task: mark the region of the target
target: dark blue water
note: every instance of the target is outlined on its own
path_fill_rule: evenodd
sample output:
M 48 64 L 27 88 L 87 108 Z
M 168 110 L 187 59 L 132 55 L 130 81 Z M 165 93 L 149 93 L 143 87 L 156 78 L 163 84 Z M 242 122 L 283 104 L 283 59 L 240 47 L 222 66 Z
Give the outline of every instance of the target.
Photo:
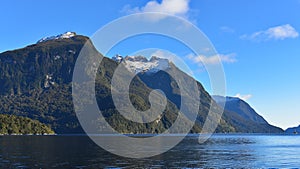
M 198 144 L 198 137 L 192 136 L 185 139 L 178 145 L 169 151 L 161 155 L 149 158 L 141 159 L 133 159 L 120 157 L 107 152 L 95 144 L 87 136 L 0 136 L 0 168 L 165 168 L 169 167 L 184 168 L 282 168 L 295 168 L 300 167 L 300 136 L 293 135 L 289 136 L 285 135 L 215 135 L 203 144 Z

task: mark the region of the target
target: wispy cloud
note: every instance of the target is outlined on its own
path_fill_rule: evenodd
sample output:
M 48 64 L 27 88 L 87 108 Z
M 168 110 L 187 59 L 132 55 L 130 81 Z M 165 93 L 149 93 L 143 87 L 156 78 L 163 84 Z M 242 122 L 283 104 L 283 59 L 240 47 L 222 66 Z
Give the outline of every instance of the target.
M 280 26 L 272 27 L 266 30 L 255 32 L 249 35 L 246 34 L 241 36 L 242 39 L 245 39 L 257 41 L 278 40 L 283 40 L 289 38 L 296 38 L 300 35 L 299 34 L 294 27 L 293 28 L 290 24 L 286 24 Z
M 250 94 L 244 95 L 240 95 L 242 94 L 238 93 L 233 97 L 236 97 L 241 99 L 245 101 L 246 101 L 252 97 L 252 95 Z
M 236 57 L 236 55 L 235 53 L 231 53 L 229 54 L 218 54 L 211 56 L 206 56 L 202 55 L 196 56 L 193 54 L 191 54 L 187 55 L 187 58 L 195 63 L 200 64 L 217 64 L 221 62 L 226 63 L 233 63 L 237 61 L 235 57 Z
M 153 1 L 149 1 L 145 6 L 141 7 L 131 7 L 130 5 L 126 5 L 123 9 L 122 11 L 127 13 L 131 13 L 152 12 L 166 13 L 167 14 L 179 16 L 187 18 L 187 13 L 188 13 L 190 9 L 189 4 L 189 0 L 162 0 L 160 3 L 155 0 L 151 0 Z M 150 18 L 158 20 L 163 19 L 160 17 L 156 17 L 158 18 Z
M 223 26 L 221 28 L 220 26 L 220 30 L 223 32 L 228 33 L 233 33 L 236 31 L 232 28 L 227 26 Z

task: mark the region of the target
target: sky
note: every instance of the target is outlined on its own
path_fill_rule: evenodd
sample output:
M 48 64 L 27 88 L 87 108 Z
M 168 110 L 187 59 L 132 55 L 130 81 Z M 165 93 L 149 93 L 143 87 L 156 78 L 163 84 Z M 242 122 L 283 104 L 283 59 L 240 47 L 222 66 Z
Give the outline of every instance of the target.
M 34 43 L 43 37 L 55 35 L 69 31 L 73 31 L 79 34 L 91 37 L 99 29 L 116 19 L 130 14 L 142 12 L 160 12 L 181 17 L 198 27 L 206 36 L 214 47 L 218 54 L 209 56 L 194 54 L 187 47 L 175 40 L 161 36 L 153 35 L 137 36 L 126 39 L 105 55 L 112 56 L 116 53 L 124 55 L 129 55 L 145 48 L 163 49 L 171 52 L 182 58 L 192 70 L 196 79 L 200 81 L 208 91 L 212 94 L 209 77 L 202 63 L 209 65 L 216 64 L 216 57 L 221 59 L 226 79 L 226 95 L 240 97 L 246 101 L 261 115 L 270 123 L 284 129 L 300 125 L 300 87 L 300 35 L 300 0 L 217 0 L 155 0 L 151 1 L 143 0 L 90 0 L 86 1 L 72 0 L 45 0 L 41 1 L 29 0 L 5 0 L 0 2 L 0 52 L 21 48 Z

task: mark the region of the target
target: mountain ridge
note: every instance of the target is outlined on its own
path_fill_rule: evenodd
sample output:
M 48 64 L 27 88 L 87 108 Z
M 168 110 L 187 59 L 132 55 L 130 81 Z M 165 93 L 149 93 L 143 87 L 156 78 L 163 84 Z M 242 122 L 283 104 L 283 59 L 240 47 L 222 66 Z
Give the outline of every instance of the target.
M 296 134 L 300 133 L 300 125 L 296 127 L 291 127 L 286 129 L 285 132 L 285 133 L 292 134 Z
M 156 73 L 161 70 L 167 70 L 170 66 L 169 60 L 164 58 L 160 58 L 156 56 L 153 56 L 149 59 L 143 56 L 129 56 L 123 57 L 119 55 L 117 55 L 113 57 L 112 56 L 112 60 L 116 61 L 116 62 L 124 64 L 127 69 L 132 72 L 136 74 L 143 72 L 152 73 Z
M 251 132 L 256 132 L 259 130 L 265 132 L 263 133 L 275 132 L 282 133 L 283 131 L 281 128 L 271 125 L 260 115 L 245 101 L 237 97 L 233 97 L 227 96 L 226 97 L 220 96 L 212 96 L 217 103 L 225 105 L 224 109 L 228 111 L 224 111 L 224 116 L 228 119 L 234 117 L 236 118 L 236 120 L 232 120 L 232 124 L 246 123 L 245 124 L 245 126 L 249 127 L 253 126 L 257 126 L 258 127 L 253 127 L 253 131 Z

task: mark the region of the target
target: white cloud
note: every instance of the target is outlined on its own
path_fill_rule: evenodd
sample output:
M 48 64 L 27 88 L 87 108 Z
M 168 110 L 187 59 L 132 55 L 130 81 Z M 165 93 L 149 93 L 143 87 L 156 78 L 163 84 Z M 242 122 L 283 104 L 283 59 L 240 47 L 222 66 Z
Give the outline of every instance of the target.
M 152 12 L 156 12 L 179 16 L 187 18 L 187 14 L 189 11 L 190 10 L 189 5 L 189 0 L 162 0 L 161 3 L 160 3 L 155 0 L 151 0 L 153 1 L 149 1 L 145 6 L 141 7 L 136 7 L 132 8 L 132 7 L 128 5 L 124 7 L 122 11 L 124 12 L 131 13 Z M 154 18 L 158 20 L 161 19 L 163 18 Z
M 251 35 L 247 35 L 247 34 L 241 36 L 242 39 L 247 39 L 251 40 L 260 41 L 273 40 L 271 39 L 278 40 L 283 40 L 289 38 L 297 38 L 299 35 L 295 28 L 288 24 L 284 25 L 269 28 L 269 29 L 252 33 Z
M 195 63 L 202 64 L 217 64 L 221 62 L 226 63 L 233 63 L 237 61 L 235 58 L 236 54 L 234 53 L 230 53 L 232 54 L 218 54 L 211 56 L 208 57 L 203 55 L 196 56 L 192 54 L 190 54 L 186 57 L 191 60 Z
M 246 101 L 252 97 L 252 95 L 250 94 L 245 95 L 241 95 L 240 93 L 237 94 L 233 97 L 237 97 L 245 101 Z
M 166 58 L 170 60 L 171 62 L 175 56 L 176 58 L 176 55 L 170 52 L 165 50 L 158 49 L 154 51 L 151 55 L 152 56 L 156 56 L 162 58 Z

